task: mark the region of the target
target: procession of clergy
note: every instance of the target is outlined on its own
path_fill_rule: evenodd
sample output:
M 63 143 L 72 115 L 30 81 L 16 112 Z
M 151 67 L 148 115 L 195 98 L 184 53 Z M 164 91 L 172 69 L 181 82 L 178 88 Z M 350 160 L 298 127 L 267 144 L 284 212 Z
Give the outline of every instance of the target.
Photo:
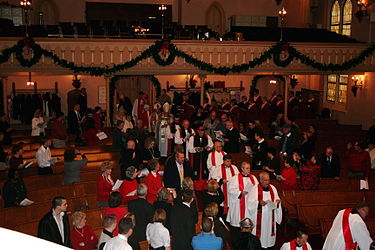
M 184 178 L 189 177 L 193 178 L 195 190 L 199 192 L 207 189 L 207 180 L 216 179 L 223 192 L 225 199 L 221 206 L 223 212 L 222 217 L 230 224 L 232 243 L 240 239 L 243 224 L 250 219 L 253 225 L 251 233 L 260 240 L 262 249 L 274 249 L 276 240 L 276 225 L 282 223 L 282 206 L 278 191 L 270 182 L 269 172 L 261 172 L 258 179 L 251 172 L 251 162 L 242 162 L 241 166 L 232 165 L 231 153 L 239 153 L 240 145 L 240 136 L 239 127 L 234 118 L 221 121 L 223 129 L 218 124 L 204 123 L 205 127 L 201 125 L 192 128 L 190 124 L 194 122 L 189 112 L 189 105 L 186 97 L 179 109 L 180 115 L 171 116 L 171 102 L 164 89 L 163 92 L 164 100 L 159 102 L 159 108 L 162 112 L 154 129 L 161 157 L 168 157 L 175 151 L 175 155 L 182 153 L 189 164 L 189 168 L 185 168 L 184 164 L 176 162 L 177 171 L 170 171 L 167 162 L 164 172 L 164 184 L 166 188 L 179 189 Z M 363 219 L 367 216 L 369 209 L 367 205 L 362 205 L 356 208 L 349 208 L 339 212 L 326 239 L 323 249 L 327 250 L 352 249 L 369 249 L 372 244 L 372 240 Z M 293 241 L 283 244 L 281 250 L 296 249 L 307 250 L 312 248 L 307 241 L 308 237 L 307 232 L 300 231 Z M 133 118 L 139 120 L 144 110 L 142 92 L 140 98 L 134 103 L 133 112 Z M 218 116 L 214 106 L 210 105 L 203 120 L 211 119 L 212 123 Z M 231 117 L 239 115 L 235 112 L 221 112 L 220 119 L 223 113 Z M 252 106 L 257 103 L 257 99 L 262 100 L 257 92 Z M 276 108 L 282 105 L 283 100 L 278 96 L 279 100 L 276 104 Z M 260 103 L 259 113 L 265 105 L 269 105 L 266 98 L 266 103 Z M 175 179 L 179 179 L 180 183 L 176 183 Z M 168 178 L 174 178 L 168 182 Z M 147 123 L 151 124 L 149 118 Z

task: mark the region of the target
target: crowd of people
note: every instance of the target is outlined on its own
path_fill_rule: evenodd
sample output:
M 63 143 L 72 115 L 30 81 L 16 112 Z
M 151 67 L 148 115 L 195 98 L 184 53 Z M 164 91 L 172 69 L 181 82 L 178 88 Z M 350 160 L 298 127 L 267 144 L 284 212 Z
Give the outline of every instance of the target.
M 133 105 L 124 94 L 119 97 L 118 110 L 114 117 L 115 127 L 112 134 L 112 148 L 119 153 L 120 178 L 116 182 L 112 173 L 114 166 L 110 161 L 102 161 L 100 174 L 97 180 L 97 205 L 104 209 L 102 233 L 98 239 L 91 227 L 86 224 L 86 214 L 82 211 L 74 212 L 72 216 L 73 225 L 70 229 L 67 212 L 67 198 L 55 197 L 52 202 L 52 208 L 39 222 L 38 237 L 76 249 L 102 249 L 107 250 L 140 249 L 140 242 L 147 241 L 150 249 L 224 249 L 228 247 L 235 249 L 275 249 L 277 227 L 282 221 L 282 207 L 279 191 L 298 190 L 318 190 L 320 178 L 340 178 L 340 158 L 331 146 L 326 147 L 324 154 L 317 154 L 316 142 L 318 137 L 317 128 L 312 124 L 302 134 L 297 124 L 298 110 L 304 107 L 315 113 L 313 97 L 304 102 L 293 95 L 287 102 L 293 114 L 285 118 L 283 113 L 284 101 L 281 95 L 274 94 L 269 100 L 256 91 L 250 101 L 244 96 L 238 104 L 235 100 L 224 99 L 221 107 L 206 99 L 203 107 L 195 107 L 189 104 L 189 95 L 182 95 L 182 103 L 174 103 L 164 90 L 152 108 L 148 101 L 148 96 L 141 92 Z M 68 130 L 65 126 L 63 113 L 57 114 L 52 126 L 51 137 L 41 137 L 42 143 L 36 154 L 39 175 L 52 174 L 56 159 L 51 157 L 50 147 L 66 148 L 67 133 L 75 135 L 75 145 L 98 145 L 98 133 L 103 132 L 102 110 L 98 107 L 91 112 L 81 113 L 79 104 L 75 104 L 68 115 Z M 345 155 L 349 163 L 349 177 L 367 180 L 375 161 L 373 146 L 375 142 L 375 129 L 371 128 L 364 142 L 348 143 Z M 3 193 L 6 207 L 17 206 L 27 198 L 26 187 L 22 180 L 22 171 L 25 167 L 22 144 L 17 144 L 12 147 L 12 156 L 9 160 L 9 180 L 4 184 Z M 80 182 L 80 171 L 88 162 L 87 157 L 78 150 L 67 147 L 64 154 L 64 184 Z M 303 229 L 296 231 L 296 239 L 284 244 L 281 249 L 312 249 L 307 241 L 308 233 Z M 362 221 L 368 215 L 368 205 L 362 205 L 341 215 L 339 222 L 351 215 Z M 32 122 L 34 136 L 43 136 L 45 124 L 38 110 Z M 373 241 L 361 224 L 357 240 L 364 246 L 369 246 Z M 250 156 L 248 161 L 234 163 L 233 158 L 242 151 Z M 337 243 L 328 241 L 342 231 L 326 240 L 327 249 L 334 249 Z M 272 179 L 279 182 L 280 190 L 270 183 Z M 202 232 L 195 236 L 198 219 Z M 251 170 L 260 170 L 259 178 L 251 174 Z M 6 131 L 0 131 L 0 140 L 5 137 Z M 203 211 L 203 217 L 199 220 L 198 211 Z M 265 138 L 265 130 L 269 130 L 269 137 Z

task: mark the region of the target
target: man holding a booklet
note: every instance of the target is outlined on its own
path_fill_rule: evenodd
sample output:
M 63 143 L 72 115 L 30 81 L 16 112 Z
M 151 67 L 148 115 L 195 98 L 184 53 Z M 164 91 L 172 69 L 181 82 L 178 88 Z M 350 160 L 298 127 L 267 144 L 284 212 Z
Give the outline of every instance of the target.
M 42 144 L 40 148 L 38 150 L 36 154 L 36 157 L 39 168 L 38 169 L 38 174 L 41 175 L 46 175 L 54 173 L 51 167 L 52 166 L 57 162 L 58 158 L 54 159 L 51 158 L 51 154 L 50 147 L 52 142 L 50 138 L 46 137 L 42 139 Z

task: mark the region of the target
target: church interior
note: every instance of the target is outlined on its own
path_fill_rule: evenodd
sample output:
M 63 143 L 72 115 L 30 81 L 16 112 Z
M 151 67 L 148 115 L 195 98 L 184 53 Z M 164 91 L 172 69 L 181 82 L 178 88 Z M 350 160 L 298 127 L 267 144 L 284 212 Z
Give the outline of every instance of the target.
M 206 234 L 207 222 L 211 227 L 211 233 L 222 239 L 220 249 L 359 249 L 350 244 L 357 244 L 361 250 L 375 248 L 375 199 L 372 192 L 375 185 L 375 86 L 371 85 L 375 78 L 375 0 L 369 0 L 53 0 L 0 0 L 0 229 L 15 231 L 11 236 L 0 232 L 0 237 L 6 246 L 25 247 L 16 231 L 75 249 L 205 249 L 195 243 L 196 237 Z M 117 192 L 122 194 L 121 208 L 135 216 L 135 222 L 125 234 L 130 248 L 117 248 L 107 243 L 100 245 L 111 201 Z M 160 177 L 160 188 L 168 188 L 167 199 L 171 211 L 163 209 L 169 241 L 159 248 L 148 233 L 148 225 L 154 224 L 159 210 L 153 202 L 159 199 L 161 190 L 148 184 L 152 176 Z M 184 181 L 187 177 L 194 183 L 192 200 L 195 204 L 196 219 L 189 218 L 195 229 L 185 248 L 174 223 L 185 223 L 182 218 L 173 219 L 174 213 L 190 194 L 184 191 Z M 216 234 L 216 221 L 206 222 L 206 195 L 212 179 L 225 199 L 218 203 L 221 223 L 230 236 L 226 238 Z M 259 183 L 245 184 L 232 173 L 228 181 L 222 172 L 216 179 L 211 176 L 215 169 L 224 169 L 226 153 L 239 176 L 244 175 L 245 164 L 251 165 L 251 174 Z M 246 231 L 246 218 L 252 220 L 253 236 L 259 237 L 260 248 L 239 248 L 235 240 Z M 50 213 L 59 241 L 51 240 L 42 233 L 41 225 L 46 213 Z M 69 205 L 62 213 L 68 219 L 62 230 L 54 213 L 56 197 Z M 145 221 L 143 208 L 131 208 L 131 202 L 144 196 L 153 210 L 149 221 Z M 275 208 L 268 208 L 266 199 L 251 200 L 252 192 L 259 193 L 262 188 Z M 87 226 L 92 232 L 91 240 L 96 239 L 95 245 L 74 237 L 83 236 Z M 104 200 L 100 200 L 101 190 L 101 177 L 111 185 Z M 260 227 L 263 216 L 272 233 L 267 239 L 259 236 L 266 226 Z M 214 164 L 217 147 L 224 151 L 219 164 Z M 351 225 L 354 216 L 362 223 L 360 230 Z M 342 229 L 334 236 L 335 223 L 339 217 Z M 77 227 L 77 216 L 84 216 L 86 225 Z M 117 228 L 129 221 L 117 215 Z M 145 185 L 149 196 L 155 190 L 153 201 L 141 192 Z M 191 170 L 179 172 L 185 161 Z M 180 180 L 174 188 L 170 176 Z M 347 226 L 349 233 L 345 233 L 345 216 L 349 216 Z M 133 167 L 138 175 L 128 177 Z M 272 169 L 273 159 L 278 158 L 278 164 Z M 185 160 L 178 161 L 180 149 Z M 231 213 L 239 217 L 239 221 L 231 219 Z M 73 181 L 67 182 L 73 175 L 78 177 Z M 238 194 L 230 191 L 234 185 Z M 282 214 L 275 222 L 279 209 Z M 275 201 L 273 187 L 279 200 Z M 301 243 L 302 235 L 309 237 Z M 42 249 L 56 249 L 51 245 Z M 333 159 L 337 160 L 334 171 Z

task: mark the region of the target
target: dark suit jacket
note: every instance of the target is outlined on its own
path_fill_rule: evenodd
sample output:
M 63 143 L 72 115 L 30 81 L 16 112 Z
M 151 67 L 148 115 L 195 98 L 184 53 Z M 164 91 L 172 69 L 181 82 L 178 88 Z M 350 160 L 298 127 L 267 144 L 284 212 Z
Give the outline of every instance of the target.
M 321 168 L 322 166 L 321 173 L 321 177 L 324 178 L 330 178 L 339 177 L 340 175 L 340 161 L 339 157 L 335 152 L 332 156 L 332 158 L 331 162 L 329 162 L 327 157 L 324 153 L 322 156 L 321 161 Z
M 116 151 L 121 151 L 121 149 L 123 146 L 123 139 L 122 132 L 117 127 L 113 129 L 112 146 Z
M 177 204 L 172 207 L 170 219 L 171 230 L 171 234 L 173 238 L 172 243 L 172 249 L 188 250 L 192 249 L 191 243 L 193 237 L 195 233 L 195 225 L 192 219 L 193 215 L 191 209 L 187 206 L 183 204 Z
M 257 142 L 252 149 L 253 153 L 253 167 L 256 169 L 260 169 L 264 166 L 265 166 L 267 158 L 267 154 L 268 146 L 266 141 L 265 140 L 261 143 L 259 143 Z
M 174 159 L 169 160 L 164 170 L 163 181 L 164 179 L 164 186 L 167 188 L 173 188 L 180 189 L 181 187 L 181 182 L 179 173 L 175 159 Z M 188 162 L 186 160 L 183 165 L 184 171 L 184 178 L 187 177 L 191 177 L 191 168 Z
M 129 212 L 133 212 L 135 215 L 135 226 L 133 236 L 134 240 L 138 242 L 146 240 L 146 230 L 147 224 L 152 222 L 153 217 L 154 213 L 154 209 L 152 205 L 148 203 L 145 199 L 141 198 L 138 198 L 138 199 L 127 201 L 128 206 L 128 210 Z
M 80 126 L 78 118 L 75 112 L 76 111 L 69 111 L 68 116 L 68 129 L 69 133 L 75 134 L 78 135 L 80 134 Z
M 225 139 L 229 139 L 229 141 L 225 141 L 224 146 L 224 151 L 227 153 L 239 153 L 239 147 L 240 143 L 239 142 L 240 136 L 239 131 L 235 128 L 234 127 L 231 131 L 227 130 L 226 134 L 225 135 Z
M 251 233 L 243 232 L 241 232 L 240 238 L 235 242 L 233 242 L 233 249 L 240 250 L 260 250 L 262 249 L 261 244 L 259 239 Z
M 71 246 L 70 239 L 70 229 L 69 224 L 68 215 L 65 213 L 63 217 L 64 231 L 64 242 L 63 242 L 56 222 L 54 218 L 51 209 L 51 211 L 46 214 L 40 221 L 38 227 L 38 237 L 42 239 L 56 243 L 64 246 L 69 247 Z
M 285 139 L 285 137 L 287 137 L 286 146 L 285 152 L 287 153 L 287 157 L 291 157 L 293 153 L 295 146 L 295 140 L 293 136 L 293 134 L 288 137 L 284 134 L 281 139 L 280 142 L 280 151 L 282 151 L 283 144 Z

